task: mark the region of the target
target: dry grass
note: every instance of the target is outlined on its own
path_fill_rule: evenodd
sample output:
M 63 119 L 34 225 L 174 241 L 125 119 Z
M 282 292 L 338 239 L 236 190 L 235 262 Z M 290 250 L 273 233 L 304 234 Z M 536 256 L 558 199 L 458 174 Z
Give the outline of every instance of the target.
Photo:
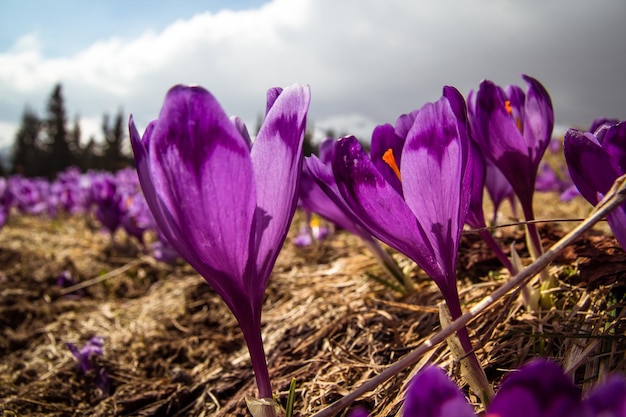
M 7 415 L 99 416 L 126 415 L 210 416 L 246 415 L 244 396 L 256 393 L 248 356 L 234 318 L 201 277 L 183 263 L 173 266 L 161 265 L 138 253 L 135 245 L 120 234 L 116 246 L 81 218 L 53 221 L 15 216 L 0 234 L 0 316 L 4 327 L 0 349 L 0 409 Z M 436 309 L 442 298 L 434 283 L 404 256 L 393 252 L 394 258 L 415 281 L 416 291 L 404 297 L 367 277 L 385 273 L 358 239 L 341 231 L 328 240 L 307 248 L 297 248 L 288 242 L 280 255 L 267 292 L 262 326 L 270 370 L 278 400 L 284 403 L 291 378 L 297 379 L 296 411 L 309 416 L 357 387 L 433 335 L 440 328 Z M 557 359 L 583 388 L 612 371 L 626 369 L 626 324 L 624 304 L 624 255 L 613 239 L 600 230 L 577 241 L 549 269 L 560 281 L 553 291 L 554 307 L 537 313 L 528 312 L 514 293 L 471 324 L 470 332 L 489 379 L 496 385 L 505 373 L 539 354 Z M 474 234 L 466 235 L 461 248 L 458 285 L 464 309 L 470 307 L 509 277 Z M 377 416 L 395 416 L 401 408 L 403 391 L 411 375 L 428 360 L 440 364 L 464 387 L 448 347 L 439 345 L 412 369 L 408 369 L 359 400 Z M 65 342 L 81 344 L 95 334 L 105 338 L 105 357 L 99 360 L 113 379 L 114 393 L 103 399 L 93 385 L 93 376 L 79 373 Z M 125 265 L 127 269 L 87 287 L 85 296 L 77 300 L 62 295 L 54 282 L 60 271 L 68 269 L 83 282 Z M 539 196 L 541 217 L 579 217 L 587 208 L 580 202 L 560 204 L 554 195 Z M 520 254 L 525 255 L 524 240 L 519 228 L 505 228 L 497 231 L 501 243 L 515 242 Z M 561 233 L 551 224 L 541 228 L 545 246 L 549 246 Z M 298 228 L 298 214 L 290 238 Z

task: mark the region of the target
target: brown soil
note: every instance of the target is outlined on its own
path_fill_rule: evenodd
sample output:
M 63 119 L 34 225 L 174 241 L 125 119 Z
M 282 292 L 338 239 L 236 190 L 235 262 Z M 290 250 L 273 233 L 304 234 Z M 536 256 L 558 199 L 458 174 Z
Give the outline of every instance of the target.
M 114 243 L 94 226 L 93 220 L 81 217 L 52 220 L 15 215 L 0 232 L 0 406 L 4 416 L 209 416 L 248 415 L 243 398 L 256 393 L 248 354 L 233 316 L 202 278 L 183 262 L 173 266 L 158 263 L 140 252 L 135 242 L 119 233 Z M 394 251 L 393 256 L 416 283 L 417 291 L 404 297 L 370 278 L 384 272 L 358 239 L 341 231 L 315 246 L 299 249 L 290 242 L 302 219 L 298 213 L 289 238 L 279 258 L 266 293 L 263 330 L 270 371 L 279 402 L 284 403 L 291 378 L 297 378 L 296 413 L 308 416 L 337 400 L 419 345 L 439 329 L 437 306 L 442 297 L 433 283 L 410 261 Z M 540 354 L 557 359 L 584 389 L 608 372 L 626 369 L 626 320 L 625 316 L 626 256 L 605 229 L 597 229 L 574 242 L 548 269 L 560 281 L 553 293 L 554 307 L 534 314 L 525 310 L 515 294 L 508 297 L 471 324 L 470 332 L 489 379 L 496 384 L 507 371 Z M 459 259 L 459 285 L 464 308 L 470 307 L 509 277 L 476 234 L 465 234 Z M 82 374 L 65 342 L 81 346 L 93 335 L 104 336 L 106 354 L 97 361 L 111 377 L 112 391 L 105 398 L 96 386 L 94 373 Z M 359 400 L 378 416 L 393 416 L 400 410 L 403 388 L 414 369 L 408 369 Z M 580 202 L 561 204 L 554 196 L 540 195 L 538 207 L 565 207 L 565 213 L 539 211 L 553 217 L 578 217 L 589 209 Z M 439 345 L 423 359 L 441 364 L 464 387 L 447 346 Z M 504 228 L 497 231 L 498 240 L 507 247 L 512 243 L 528 262 L 522 229 Z M 55 280 L 64 269 L 85 286 L 83 297 L 64 293 Z M 545 248 L 564 235 L 557 223 L 540 226 Z

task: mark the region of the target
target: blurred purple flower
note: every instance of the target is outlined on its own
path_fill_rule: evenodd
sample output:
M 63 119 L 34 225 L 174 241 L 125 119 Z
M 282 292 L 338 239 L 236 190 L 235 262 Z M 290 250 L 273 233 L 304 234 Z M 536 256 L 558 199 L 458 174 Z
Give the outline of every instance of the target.
M 7 181 L 4 177 L 0 177 L 0 229 L 4 226 L 8 218 L 10 212 L 12 199 L 11 196 Z
M 626 121 L 611 125 L 603 124 L 593 133 L 570 129 L 565 134 L 565 142 L 564 151 L 571 178 L 583 197 L 595 206 L 609 190 L 616 179 L 626 173 Z M 622 248 L 626 248 L 626 205 L 622 204 L 607 216 L 609 225 Z
M 57 280 L 56 282 L 59 287 L 64 288 L 71 287 L 77 283 L 68 270 L 64 270 L 57 276 Z M 74 299 L 79 299 L 85 295 L 84 289 L 78 289 L 70 294 L 66 294 L 64 297 Z
M 66 345 L 77 360 L 81 370 L 84 374 L 90 371 L 95 371 L 96 384 L 105 396 L 108 396 L 110 392 L 110 382 L 107 371 L 103 368 L 94 363 L 93 356 L 104 356 L 104 339 L 100 336 L 94 336 L 86 342 L 82 348 L 78 349 L 76 345 L 68 341 Z
M 42 178 L 25 178 L 18 175 L 9 178 L 8 185 L 12 198 L 13 205 L 22 213 L 36 215 L 44 213 L 48 208 L 48 202 L 46 197 L 49 193 L 49 182 Z
M 579 417 L 626 417 L 626 378 L 614 375 L 595 387 L 586 398 L 582 399 L 580 391 L 563 372 L 558 365 L 548 360 L 542 358 L 533 360 L 507 376 L 486 411 L 485 417 L 552 417 L 556 416 Z M 475 417 L 476 415 L 462 392 L 440 367 L 429 365 L 418 372 L 409 383 L 401 417 Z M 360 408 L 350 412 L 349 417 L 364 417 L 368 414 L 364 409 Z
M 158 239 L 151 244 L 152 252 L 153 257 L 158 261 L 170 264 L 174 264 L 178 260 L 179 256 L 178 252 L 173 248 L 165 236 L 159 231 L 157 231 L 157 235 Z
M 118 185 L 113 174 L 106 172 L 90 172 L 91 182 L 91 201 L 94 206 L 94 212 L 97 219 L 102 225 L 112 236 L 121 224 L 124 208 L 122 197 L 118 190 Z
M 302 146 L 310 97 L 309 87 L 295 85 L 284 89 L 268 90 L 266 116 L 255 141 L 251 144 L 245 126 L 236 119 L 232 120 L 226 115 L 217 100 L 204 88 L 178 85 L 169 90 L 158 119 L 149 124 L 141 138 L 131 116 L 129 127 L 140 182 L 147 202 L 161 231 L 177 252 L 197 270 L 224 300 L 238 320 L 250 353 L 260 398 L 271 398 L 272 392 L 260 331 L 263 297 L 270 274 L 285 238 L 296 207 L 298 185 L 302 162 Z

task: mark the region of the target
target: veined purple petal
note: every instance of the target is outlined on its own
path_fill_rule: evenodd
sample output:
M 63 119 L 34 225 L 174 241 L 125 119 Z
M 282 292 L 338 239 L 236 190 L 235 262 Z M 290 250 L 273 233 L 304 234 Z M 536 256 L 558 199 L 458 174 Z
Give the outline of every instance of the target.
M 402 417 L 476 417 L 472 408 L 457 386 L 448 377 L 443 370 L 436 366 L 428 366 L 417 373 L 410 383 L 409 387 L 406 393 Z M 503 417 L 508 417 L 508 415 L 503 415 Z
M 333 162 L 333 171 L 338 188 L 346 202 L 352 209 L 370 233 L 380 240 L 411 258 L 432 277 L 441 277 L 445 275 L 442 269 L 438 266 L 433 249 L 426 242 L 426 235 L 400 194 L 387 183 L 382 175 L 374 165 L 355 137 L 349 136 L 340 139 L 336 144 Z
M 554 125 L 554 118 L 552 102 L 549 94 L 541 83 L 532 77 L 522 74 L 522 78 L 527 82 L 528 88 L 525 101 L 523 119 L 523 134 L 525 143 L 527 147 L 531 152 L 530 157 L 533 162 L 535 172 L 540 162 L 551 139 Z
M 564 374 L 558 365 L 550 361 L 542 359 L 537 359 L 513 372 L 507 376 L 487 410 L 487 415 L 514 417 L 551 417 L 555 416 L 584 417 L 585 413 L 580 402 L 580 392 Z
M 444 274 L 439 280 L 443 281 L 445 276 L 445 285 L 439 284 L 447 301 L 452 291 L 456 296 L 456 255 L 461 234 L 468 208 L 472 184 L 468 180 L 469 137 L 467 135 L 467 126 L 458 120 L 447 98 L 443 97 L 435 103 L 429 103 L 421 108 L 408 135 L 402 154 L 403 162 L 401 169 L 403 190 L 406 203 L 421 224 Z
M 152 183 L 159 202 L 155 217 L 162 231 L 179 254 L 194 266 L 224 299 L 237 316 L 237 297 L 244 289 L 243 279 L 248 273 L 251 240 L 256 204 L 255 180 L 248 145 L 235 126 L 212 95 L 200 87 L 175 86 L 169 91 L 159 118 L 148 136 L 144 134 L 144 141 L 148 142 L 149 166 Z M 264 287 L 255 289 L 262 294 Z
M 407 135 L 413 124 L 414 120 L 416 116 L 420 109 L 416 109 L 410 113 L 401 115 L 397 120 L 395 124 L 395 134 L 404 139 Z
M 294 85 L 283 90 L 273 103 L 267 114 L 250 153 L 255 174 L 257 207 L 256 208 L 256 239 L 258 247 L 256 265 L 258 277 L 256 282 L 247 284 L 265 288 L 272 268 L 284 241 L 296 207 L 298 194 L 298 185 L 302 164 L 302 146 L 306 125 L 306 116 L 310 101 L 310 91 L 308 86 Z
M 274 87 L 269 89 L 268 90 L 266 96 L 266 110 L 265 114 L 269 113 L 270 110 L 276 100 L 283 91 L 283 89 L 279 87 Z

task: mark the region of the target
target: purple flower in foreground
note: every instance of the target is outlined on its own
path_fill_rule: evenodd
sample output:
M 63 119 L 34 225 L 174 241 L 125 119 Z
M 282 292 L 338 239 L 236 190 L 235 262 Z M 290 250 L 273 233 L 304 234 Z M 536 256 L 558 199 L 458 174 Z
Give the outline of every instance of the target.
M 272 89 L 268 92 L 266 117 L 255 141 L 251 144 L 245 126 L 237 119 L 231 120 L 214 97 L 204 88 L 178 85 L 170 89 L 158 119 L 150 123 L 141 139 L 131 116 L 130 135 L 142 189 L 160 230 L 177 252 L 199 272 L 224 300 L 238 320 L 250 353 L 260 398 L 272 398 L 272 391 L 260 332 L 262 302 L 271 271 L 285 238 L 296 207 L 298 183 L 302 164 L 302 146 L 310 97 L 309 87 L 295 85 L 284 89 Z
M 105 369 L 94 363 L 94 356 L 104 356 L 104 339 L 100 336 L 94 336 L 86 342 L 84 346 L 79 350 L 72 342 L 67 342 L 66 345 L 77 360 L 80 367 L 83 373 L 86 373 L 90 371 L 95 371 L 96 383 L 103 393 L 104 395 L 108 395 L 110 390 L 110 383 L 108 375 Z
M 626 417 L 626 379 L 620 376 L 612 376 L 592 390 L 586 398 L 581 399 L 580 391 L 563 372 L 557 364 L 544 359 L 535 359 L 506 377 L 486 412 L 485 417 L 552 417 L 556 416 L 579 417 Z M 476 417 L 475 413 L 463 394 L 443 370 L 436 366 L 431 365 L 419 371 L 410 382 L 406 393 L 402 417 Z M 349 414 L 350 417 L 366 417 L 367 413 L 362 409 L 356 409 Z
M 565 133 L 564 146 L 564 152 L 571 178 L 583 197 L 595 206 L 609 190 L 616 179 L 626 173 L 626 121 L 611 125 L 603 124 L 593 133 L 570 129 Z M 615 236 L 622 247 L 626 249 L 626 205 L 621 205 L 607 216 L 608 222 Z

